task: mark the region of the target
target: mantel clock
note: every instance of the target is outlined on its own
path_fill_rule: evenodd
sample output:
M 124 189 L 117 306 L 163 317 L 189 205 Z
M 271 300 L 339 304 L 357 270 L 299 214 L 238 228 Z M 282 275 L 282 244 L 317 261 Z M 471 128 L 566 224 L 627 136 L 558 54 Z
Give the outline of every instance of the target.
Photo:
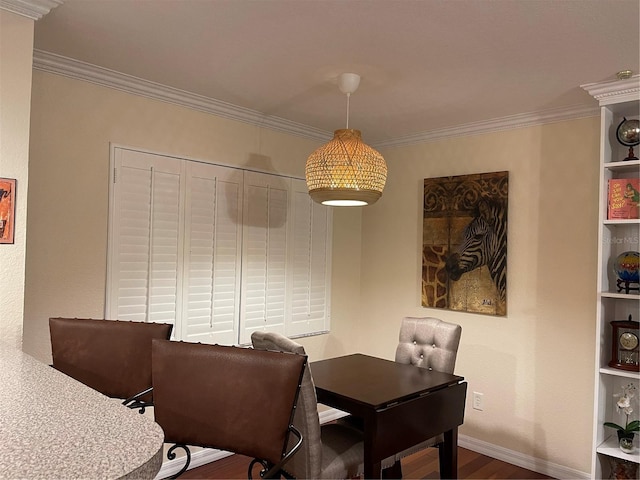
M 640 349 L 639 345 L 640 331 L 640 322 L 630 320 L 632 315 L 629 315 L 629 319 L 625 321 L 614 321 L 610 322 L 612 327 L 612 341 L 611 360 L 608 365 L 614 368 L 631 371 L 640 371 Z

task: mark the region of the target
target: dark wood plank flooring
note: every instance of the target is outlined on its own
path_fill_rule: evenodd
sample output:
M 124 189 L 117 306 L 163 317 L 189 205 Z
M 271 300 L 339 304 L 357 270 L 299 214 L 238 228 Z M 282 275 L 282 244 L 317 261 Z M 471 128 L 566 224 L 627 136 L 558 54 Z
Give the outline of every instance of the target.
M 459 447 L 458 452 L 458 475 L 460 479 L 548 479 L 553 478 Z M 233 455 L 226 458 L 189 470 L 180 476 L 180 480 L 199 479 L 246 479 L 248 466 L 251 459 L 240 455 Z M 402 460 L 403 474 L 404 479 L 439 479 L 439 472 L 438 451 L 434 447 L 416 453 Z

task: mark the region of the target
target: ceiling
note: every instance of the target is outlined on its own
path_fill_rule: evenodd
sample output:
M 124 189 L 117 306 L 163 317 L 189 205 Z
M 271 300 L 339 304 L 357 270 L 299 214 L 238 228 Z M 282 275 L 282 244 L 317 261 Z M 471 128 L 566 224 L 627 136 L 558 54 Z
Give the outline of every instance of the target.
M 35 23 L 35 49 L 64 56 L 329 132 L 346 126 L 346 96 L 337 88 L 337 76 L 348 71 L 362 75 L 359 89 L 351 96 L 349 127 L 362 130 L 364 140 L 371 143 L 526 113 L 547 112 L 597 104 L 579 85 L 615 79 L 616 72 L 625 69 L 640 71 L 640 2 L 636 0 L 67 0 Z

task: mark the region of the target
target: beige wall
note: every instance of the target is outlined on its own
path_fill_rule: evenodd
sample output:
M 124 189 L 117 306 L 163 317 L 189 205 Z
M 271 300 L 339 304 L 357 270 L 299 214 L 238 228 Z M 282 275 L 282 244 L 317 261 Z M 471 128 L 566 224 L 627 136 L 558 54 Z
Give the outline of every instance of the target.
M 33 78 L 33 100 L 29 212 L 24 331 L 24 350 L 44 361 L 50 360 L 48 317 L 59 316 L 103 318 L 106 275 L 109 152 L 110 142 L 190 158 L 254 168 L 303 177 L 306 157 L 319 146 L 318 142 L 216 117 L 170 104 L 144 98 L 51 74 L 35 71 Z M 360 210 L 336 212 L 335 223 L 333 301 L 331 334 L 302 340 L 314 357 L 336 356 L 347 352 L 346 347 L 340 339 L 349 337 L 353 323 L 348 320 L 357 312 L 358 299 L 349 285 L 359 285 Z
M 22 348 L 23 301 L 25 276 L 25 264 L 27 212 L 30 96 L 31 87 L 34 20 L 0 9 L 0 177 L 16 178 L 17 182 L 16 193 L 16 209 L 15 244 L 0 244 L 0 340 L 15 347 Z
M 433 316 L 462 325 L 463 331 L 456 371 L 468 380 L 467 410 L 461 434 L 584 472 L 590 471 L 596 289 L 598 146 L 599 119 L 589 118 L 561 123 L 451 139 L 383 151 L 389 167 L 389 181 L 381 201 L 363 212 L 362 239 L 361 306 L 358 318 L 362 351 L 392 359 L 401 316 Z M 422 185 L 424 178 L 509 170 L 508 279 L 508 316 L 498 317 L 422 308 L 420 304 Z M 472 391 L 484 393 L 484 412 L 471 409 Z
M 389 166 L 389 183 L 380 202 L 364 209 L 336 209 L 334 219 L 332 315 L 331 334 L 301 339 L 313 360 L 359 351 L 393 359 L 400 319 L 407 315 L 431 315 L 462 324 L 464 332 L 456 371 L 469 381 L 469 399 L 473 391 L 484 392 L 485 410 L 475 412 L 468 401 L 465 423 L 460 434 L 583 472 L 590 470 L 595 297 L 597 208 L 598 119 L 587 119 L 383 150 Z M 252 167 L 302 176 L 306 157 L 319 143 L 50 74 L 34 71 L 30 163 L 30 179 L 24 333 L 24 350 L 47 362 L 50 355 L 47 319 L 52 316 L 103 317 L 105 289 L 109 142 L 205 160 Z M 494 317 L 421 308 L 420 301 L 421 190 L 423 178 L 503 170 L 510 171 L 508 317 Z

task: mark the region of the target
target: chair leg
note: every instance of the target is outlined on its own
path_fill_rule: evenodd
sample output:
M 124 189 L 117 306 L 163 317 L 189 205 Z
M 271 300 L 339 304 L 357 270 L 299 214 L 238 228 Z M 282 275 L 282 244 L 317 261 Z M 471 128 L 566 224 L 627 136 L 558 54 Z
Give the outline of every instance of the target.
M 175 474 L 167 478 L 176 479 L 186 471 L 190 465 L 191 461 L 191 454 L 190 450 L 187 445 L 181 444 L 174 444 L 167 452 L 167 456 L 168 460 L 173 460 L 176 458 L 175 449 L 177 448 L 181 448 L 185 451 L 186 457 L 186 461 L 182 468 Z
M 381 475 L 383 479 L 402 479 L 402 466 L 400 460 L 396 460 L 396 461 L 392 466 L 382 470 L 382 475 Z

